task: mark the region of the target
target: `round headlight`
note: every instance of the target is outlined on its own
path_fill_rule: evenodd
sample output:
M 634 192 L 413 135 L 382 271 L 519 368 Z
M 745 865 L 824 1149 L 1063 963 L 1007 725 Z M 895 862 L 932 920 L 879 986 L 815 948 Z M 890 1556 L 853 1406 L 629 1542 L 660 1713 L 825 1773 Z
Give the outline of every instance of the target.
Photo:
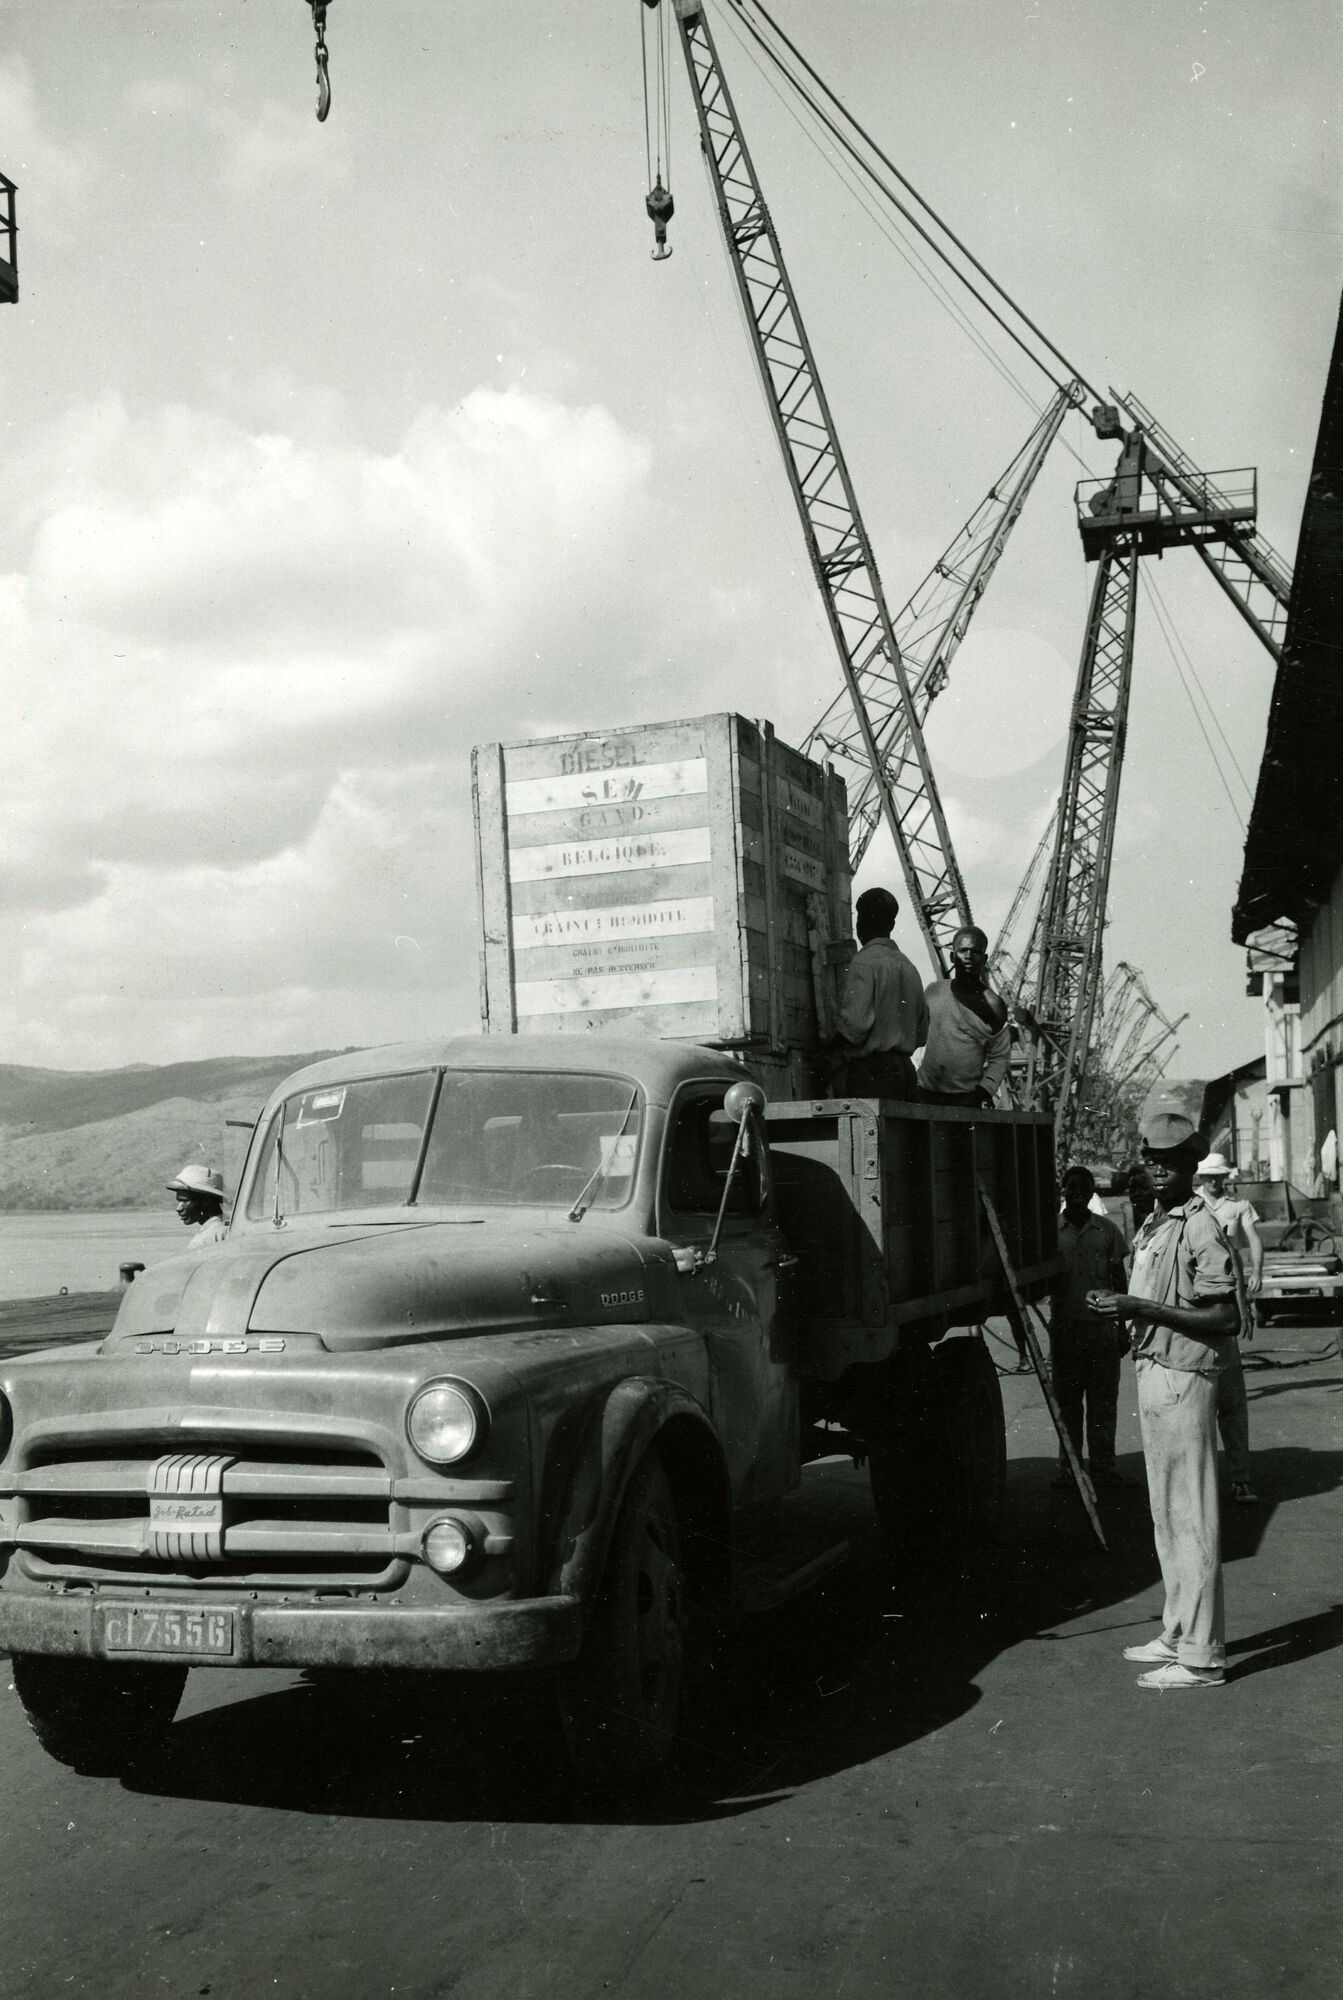
M 422 1545 L 425 1561 L 439 1573 L 446 1574 L 456 1571 L 465 1564 L 473 1552 L 471 1538 L 464 1524 L 459 1520 L 449 1517 L 433 1522 L 425 1532 Z
M 470 1453 L 483 1429 L 483 1418 L 473 1398 L 462 1388 L 446 1381 L 430 1385 L 419 1392 L 410 1406 L 407 1418 L 408 1435 L 416 1451 L 433 1464 L 450 1464 L 458 1462 Z

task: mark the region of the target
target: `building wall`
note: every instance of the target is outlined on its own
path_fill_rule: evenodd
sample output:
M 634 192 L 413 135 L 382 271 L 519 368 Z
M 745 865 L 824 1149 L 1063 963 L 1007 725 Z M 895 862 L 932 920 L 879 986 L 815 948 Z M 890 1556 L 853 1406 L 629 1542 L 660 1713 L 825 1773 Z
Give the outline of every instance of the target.
M 1326 899 L 1302 927 L 1299 946 L 1301 1068 L 1305 1083 L 1301 1109 L 1311 1124 L 1310 1143 L 1318 1157 L 1331 1130 L 1337 1135 L 1343 1126 L 1343 868 L 1339 866 Z M 1331 1182 L 1338 1186 L 1337 1168 Z
M 1231 1157 L 1242 1173 L 1248 1178 L 1267 1178 L 1269 1157 L 1267 1088 L 1264 1078 L 1257 1078 L 1236 1088 L 1232 1102 L 1230 1122 Z

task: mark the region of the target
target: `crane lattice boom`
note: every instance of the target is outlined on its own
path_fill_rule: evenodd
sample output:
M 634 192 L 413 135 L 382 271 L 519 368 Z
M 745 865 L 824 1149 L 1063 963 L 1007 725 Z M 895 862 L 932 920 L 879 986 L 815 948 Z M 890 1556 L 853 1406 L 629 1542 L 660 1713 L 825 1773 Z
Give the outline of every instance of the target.
M 934 965 L 945 972 L 951 937 L 970 920 L 968 896 L 954 854 L 915 701 L 872 550 L 786 266 L 699 0 L 675 0 L 678 26 L 698 114 L 702 143 L 730 262 L 753 341 L 760 374 L 852 707 L 855 734 L 879 794 L 881 815 L 892 834 L 912 903 Z M 866 703 L 865 689 L 878 673 L 890 688 L 901 717 L 909 753 L 888 773 Z
M 1059 391 L 1038 418 L 1027 441 L 894 619 L 894 630 L 918 718 L 922 724 L 934 699 L 946 684 L 952 662 L 1065 415 L 1081 398 L 1080 384 Z M 850 863 L 856 870 L 882 820 L 882 784 L 866 759 L 865 743 L 846 693 L 833 700 L 801 747 L 810 755 L 823 751 L 835 760 L 848 784 Z M 883 654 L 877 653 L 859 676 L 860 690 L 889 789 L 898 795 L 904 788 L 906 767 L 913 756 L 898 684 Z

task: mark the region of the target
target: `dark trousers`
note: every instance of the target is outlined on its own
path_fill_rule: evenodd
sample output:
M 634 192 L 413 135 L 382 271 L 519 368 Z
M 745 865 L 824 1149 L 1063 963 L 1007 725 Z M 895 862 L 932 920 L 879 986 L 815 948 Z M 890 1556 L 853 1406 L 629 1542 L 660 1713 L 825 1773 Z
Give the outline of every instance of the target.
M 844 1094 L 907 1101 L 914 1099 L 916 1087 L 914 1066 L 910 1055 L 899 1051 L 886 1051 L 862 1057 L 849 1058 L 843 1067 L 841 1088 Z
M 1121 1352 L 1114 1327 L 1097 1328 L 1064 1322 L 1051 1330 L 1051 1370 L 1054 1392 L 1078 1458 L 1082 1457 L 1084 1420 L 1088 1456 L 1093 1473 L 1113 1467 L 1115 1460 L 1118 1394 L 1121 1370 Z
M 1237 1340 L 1224 1345 L 1223 1364 L 1217 1376 L 1216 1412 L 1228 1477 L 1233 1484 L 1249 1483 L 1249 1433 L 1248 1410 L 1242 1359 Z

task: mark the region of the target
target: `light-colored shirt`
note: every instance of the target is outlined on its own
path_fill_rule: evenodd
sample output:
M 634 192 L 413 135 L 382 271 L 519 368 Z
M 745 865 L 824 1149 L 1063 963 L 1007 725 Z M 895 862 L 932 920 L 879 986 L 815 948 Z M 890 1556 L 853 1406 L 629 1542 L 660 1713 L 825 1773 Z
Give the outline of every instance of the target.
M 1234 1243 L 1237 1235 L 1241 1235 L 1248 1247 L 1251 1239 L 1243 1226 L 1245 1220 L 1257 1228 L 1258 1216 L 1251 1202 L 1229 1194 L 1214 1198 L 1204 1189 L 1201 1196 L 1205 1204 L 1217 1219 L 1228 1238 Z
M 1065 1261 L 1064 1271 L 1051 1287 L 1051 1331 L 1066 1325 L 1096 1327 L 1114 1332 L 1116 1322 L 1092 1311 L 1085 1302 L 1088 1291 L 1125 1291 L 1126 1246 L 1121 1231 L 1108 1218 L 1088 1214 L 1081 1226 L 1074 1226 L 1065 1213 L 1059 1220 L 1058 1247 Z
M 1221 1227 L 1197 1194 L 1182 1206 L 1165 1211 L 1158 1205 L 1144 1221 L 1135 1238 L 1129 1294 L 1158 1303 L 1186 1308 L 1237 1298 L 1237 1286 L 1232 1254 Z M 1136 1349 L 1137 1359 L 1151 1361 L 1181 1373 L 1215 1375 L 1235 1350 L 1228 1334 L 1201 1336 L 1150 1323 L 1141 1323 Z
M 929 984 L 926 994 L 929 1021 L 926 1045 L 919 1069 L 919 1083 L 929 1091 L 948 1094 L 969 1094 L 981 1089 L 993 1098 L 1007 1070 L 1010 1052 L 1010 1033 L 1006 1022 L 996 1030 L 959 1000 L 949 979 Z
M 855 1056 L 864 1057 L 897 1051 L 909 1055 L 924 1041 L 929 1025 L 920 972 L 889 937 L 878 937 L 863 944 L 851 962 L 844 981 L 839 1018 L 839 1031 Z
M 189 1238 L 186 1247 L 190 1250 L 206 1248 L 223 1242 L 226 1238 L 226 1226 L 221 1215 L 208 1218 Z

